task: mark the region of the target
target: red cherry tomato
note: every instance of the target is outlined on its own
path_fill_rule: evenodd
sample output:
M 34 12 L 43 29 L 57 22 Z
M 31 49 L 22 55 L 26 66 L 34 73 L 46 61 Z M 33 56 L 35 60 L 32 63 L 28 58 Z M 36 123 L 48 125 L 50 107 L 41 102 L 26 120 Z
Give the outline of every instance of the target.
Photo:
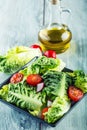
M 49 50 L 45 52 L 44 53 L 43 55 L 49 58 L 56 58 L 56 52 L 52 50 Z
M 41 83 L 42 79 L 40 75 L 38 74 L 32 74 L 28 76 L 26 80 L 28 84 L 32 85 L 33 86 L 37 86 L 37 84 Z
M 83 97 L 83 93 L 82 90 L 79 89 L 73 86 L 70 86 L 68 92 L 69 97 L 72 101 L 76 101 L 75 102 L 79 100 Z
M 19 73 L 16 73 L 11 77 L 10 82 L 11 83 L 17 83 L 23 80 L 23 76 L 24 78 L 23 74 Z
M 34 44 L 29 47 L 34 48 L 39 48 L 42 52 L 42 49 L 39 45 L 35 44 Z
M 44 119 L 45 115 L 43 114 L 46 112 L 48 112 L 49 107 L 46 107 L 45 109 L 44 107 L 41 113 L 41 119 Z

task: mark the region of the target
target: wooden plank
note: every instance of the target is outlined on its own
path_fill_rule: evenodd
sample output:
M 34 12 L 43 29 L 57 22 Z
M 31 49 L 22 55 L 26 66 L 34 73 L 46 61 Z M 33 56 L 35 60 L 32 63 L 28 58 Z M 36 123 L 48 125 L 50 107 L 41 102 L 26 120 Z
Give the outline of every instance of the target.
M 17 45 L 29 45 L 37 41 L 38 37 L 37 36 L 39 30 L 42 25 L 43 21 L 43 1 L 41 0 L 35 0 L 33 1 L 29 0 L 23 1 L 25 0 L 0 0 L 0 54 L 6 52 L 9 48 L 14 46 Z M 71 19 L 69 26 L 72 32 L 73 36 L 72 42 L 71 43 L 71 47 L 63 54 L 58 55 L 58 57 L 63 59 L 66 63 L 68 68 L 73 69 L 83 69 L 87 74 L 87 28 L 86 30 L 87 24 L 87 0 L 62 0 L 63 6 L 70 8 L 72 12 Z M 39 124 L 37 121 L 33 121 L 33 119 L 29 117 L 17 112 L 0 102 L 0 130 L 38 130 L 39 128 Z M 49 128 L 48 126 L 42 125 L 42 129 L 45 130 L 64 130 L 79 130 L 86 130 L 87 128 L 87 95 L 84 100 L 67 116 L 65 120 L 64 120 L 58 125 L 54 128 Z M 47 17 L 49 14 L 48 4 L 47 0 L 46 1 L 46 23 L 48 23 L 49 19 L 49 17 Z M 6 79 L 8 76 L 1 73 L 0 72 L 0 77 L 1 77 L 0 81 L 4 80 L 4 75 Z

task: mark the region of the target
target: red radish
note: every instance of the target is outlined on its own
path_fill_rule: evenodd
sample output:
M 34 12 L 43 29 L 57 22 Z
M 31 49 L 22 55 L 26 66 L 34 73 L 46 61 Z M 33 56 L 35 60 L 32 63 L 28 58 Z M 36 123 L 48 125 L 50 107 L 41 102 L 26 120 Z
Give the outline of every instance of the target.
M 47 103 L 47 107 L 50 107 L 52 105 L 52 101 L 50 100 L 48 100 Z
M 34 44 L 29 47 L 31 48 L 39 48 L 42 53 L 42 47 L 41 49 L 40 45 Z
M 39 92 L 43 89 L 44 85 L 44 82 L 40 82 L 42 83 L 37 84 L 37 92 Z
M 49 58 L 55 58 L 56 60 L 56 52 L 52 50 L 47 50 L 46 53 L 45 51 L 43 55 Z

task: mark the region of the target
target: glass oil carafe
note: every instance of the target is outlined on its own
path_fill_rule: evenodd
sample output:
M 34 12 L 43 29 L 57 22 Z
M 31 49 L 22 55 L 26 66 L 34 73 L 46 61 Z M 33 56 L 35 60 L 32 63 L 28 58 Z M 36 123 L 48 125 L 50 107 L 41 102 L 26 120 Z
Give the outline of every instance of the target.
M 72 37 L 72 33 L 71 32 L 66 24 L 62 23 L 62 21 L 61 17 L 63 12 L 66 11 L 64 12 L 69 12 L 70 14 L 69 10 L 63 10 L 61 6 L 60 5 L 60 0 L 51 0 L 49 1 L 50 5 L 50 13 L 49 24 L 39 31 L 38 38 L 40 42 L 41 46 L 43 50 L 44 51 L 49 50 L 53 50 L 57 52 L 55 53 L 62 53 L 66 51 L 70 46 L 70 42 Z

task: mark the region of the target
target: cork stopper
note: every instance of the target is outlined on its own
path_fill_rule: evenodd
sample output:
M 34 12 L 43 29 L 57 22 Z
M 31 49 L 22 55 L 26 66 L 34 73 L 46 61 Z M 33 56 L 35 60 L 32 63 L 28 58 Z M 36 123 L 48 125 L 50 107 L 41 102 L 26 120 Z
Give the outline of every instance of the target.
M 51 0 L 52 5 L 53 4 L 57 4 L 59 0 Z

